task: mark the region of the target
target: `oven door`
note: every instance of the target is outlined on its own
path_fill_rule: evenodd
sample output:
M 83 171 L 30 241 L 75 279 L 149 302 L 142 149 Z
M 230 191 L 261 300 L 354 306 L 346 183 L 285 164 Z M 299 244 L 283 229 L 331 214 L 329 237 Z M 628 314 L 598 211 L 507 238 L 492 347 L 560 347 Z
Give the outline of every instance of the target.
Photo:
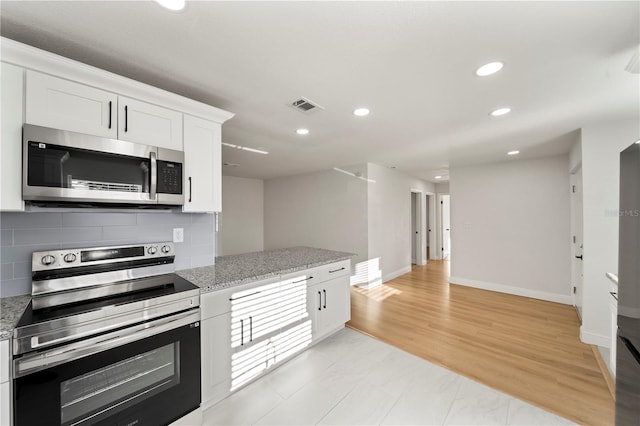
M 14 420 L 16 426 L 49 424 L 56 425 L 158 425 L 169 424 L 197 408 L 200 403 L 200 334 L 199 321 L 184 324 L 194 319 L 199 320 L 199 311 L 195 312 L 190 318 L 183 313 L 180 320 L 164 319 L 145 324 L 144 329 L 133 331 L 125 329 L 118 335 L 111 333 L 104 340 L 76 349 L 70 345 L 14 360 L 17 379 L 14 379 Z M 66 357 L 75 352 L 80 352 L 70 360 L 63 361 Z

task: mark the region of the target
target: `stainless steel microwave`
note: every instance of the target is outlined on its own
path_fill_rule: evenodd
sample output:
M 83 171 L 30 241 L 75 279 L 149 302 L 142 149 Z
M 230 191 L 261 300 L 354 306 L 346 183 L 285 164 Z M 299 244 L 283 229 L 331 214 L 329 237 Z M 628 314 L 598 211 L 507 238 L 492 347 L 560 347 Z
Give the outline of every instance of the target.
M 179 151 L 38 126 L 25 124 L 23 128 L 23 200 L 33 202 L 50 202 L 80 204 L 107 204 L 151 206 L 168 206 L 184 204 L 183 177 L 184 153 Z

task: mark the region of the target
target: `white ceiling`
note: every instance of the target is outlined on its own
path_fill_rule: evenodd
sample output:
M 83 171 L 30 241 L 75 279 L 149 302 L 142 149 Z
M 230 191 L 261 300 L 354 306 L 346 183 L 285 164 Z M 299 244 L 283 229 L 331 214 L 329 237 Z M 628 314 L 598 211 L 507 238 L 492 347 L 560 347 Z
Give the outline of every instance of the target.
M 513 161 L 505 153 L 513 148 L 521 151 L 520 159 L 567 153 L 581 126 L 598 121 L 640 117 L 640 76 L 623 71 L 640 42 L 640 2 L 238 2 L 188 1 L 185 11 L 172 14 L 151 1 L 5 1 L 0 1 L 1 35 L 232 111 L 237 115 L 223 127 L 224 142 L 267 150 L 270 155 L 259 155 L 223 147 L 223 161 L 241 165 L 222 169 L 226 175 L 269 178 L 366 162 L 396 167 L 405 173 L 432 181 L 436 174 L 448 175 L 449 166 L 496 161 Z M 287 105 L 302 95 L 325 107 L 307 116 Z M 492 60 L 503 60 L 506 65 L 500 73 L 482 79 L 474 74 L 476 67 Z M 488 112 L 506 104 L 514 111 L 503 117 L 489 117 Z M 363 119 L 352 115 L 353 108 L 367 105 L 372 113 Z M 311 129 L 305 137 L 294 134 L 299 126 Z

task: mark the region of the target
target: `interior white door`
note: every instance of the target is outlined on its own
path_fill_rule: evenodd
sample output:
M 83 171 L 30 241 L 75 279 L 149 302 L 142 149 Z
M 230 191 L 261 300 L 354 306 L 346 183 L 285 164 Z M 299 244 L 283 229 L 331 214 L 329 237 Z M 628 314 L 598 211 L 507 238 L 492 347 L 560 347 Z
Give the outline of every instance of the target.
M 442 195 L 441 201 L 442 215 L 442 234 L 443 238 L 442 245 L 442 249 L 443 259 L 448 259 L 450 255 L 450 195 Z
M 583 280 L 583 204 L 582 181 L 582 170 L 580 166 L 572 176 L 572 192 L 574 208 L 574 221 L 575 225 L 574 234 L 575 240 L 573 244 L 573 260 L 572 258 L 574 273 L 574 304 L 581 320 L 582 318 Z
M 416 223 L 416 194 L 412 192 L 411 195 L 411 235 L 410 239 L 411 243 L 411 261 L 412 265 L 417 263 L 416 258 L 417 248 L 420 243 L 418 239 L 418 233 Z

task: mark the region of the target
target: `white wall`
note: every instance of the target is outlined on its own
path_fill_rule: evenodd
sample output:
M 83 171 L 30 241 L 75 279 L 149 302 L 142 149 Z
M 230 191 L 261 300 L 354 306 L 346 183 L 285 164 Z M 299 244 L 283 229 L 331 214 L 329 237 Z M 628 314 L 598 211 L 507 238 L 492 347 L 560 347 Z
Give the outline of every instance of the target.
M 640 122 L 636 119 L 632 120 L 582 127 L 583 210 L 584 236 L 584 282 L 583 305 L 583 323 L 581 329 L 581 338 L 584 342 L 609 347 L 610 341 L 609 285 L 605 276 L 605 272 L 617 272 L 618 244 L 618 217 L 616 213 L 619 208 L 619 153 L 628 146 L 640 138 Z
M 264 181 L 257 179 L 252 179 L 227 176 L 222 176 L 222 212 L 219 217 L 218 248 L 218 255 L 229 255 L 264 250 Z
M 319 172 L 273 179 L 265 181 L 265 207 L 264 211 L 265 249 L 273 249 L 301 245 L 355 253 L 356 257 L 351 262 L 355 264 L 368 259 L 367 236 L 367 181 L 332 170 Z M 366 165 L 344 168 L 353 173 L 358 172 L 366 176 Z
M 435 192 L 434 185 L 380 165 L 369 163 L 367 167 L 369 178 L 376 182 L 368 185 L 369 239 L 369 259 L 379 258 L 383 282 L 410 271 L 411 267 L 411 190 L 420 191 L 421 212 L 425 212 L 425 201 L 424 192 Z M 421 223 L 421 236 L 426 234 L 426 223 Z M 422 253 L 426 253 L 426 246 L 425 239 L 421 238 L 423 246 Z
M 435 192 L 439 194 L 449 194 L 450 192 L 450 186 L 449 182 L 442 182 L 444 183 L 439 183 L 435 185 Z
M 571 303 L 570 282 L 570 201 L 568 163 L 568 155 L 540 159 L 513 161 L 484 165 L 455 168 L 450 169 L 452 249 L 450 282 L 565 303 Z

